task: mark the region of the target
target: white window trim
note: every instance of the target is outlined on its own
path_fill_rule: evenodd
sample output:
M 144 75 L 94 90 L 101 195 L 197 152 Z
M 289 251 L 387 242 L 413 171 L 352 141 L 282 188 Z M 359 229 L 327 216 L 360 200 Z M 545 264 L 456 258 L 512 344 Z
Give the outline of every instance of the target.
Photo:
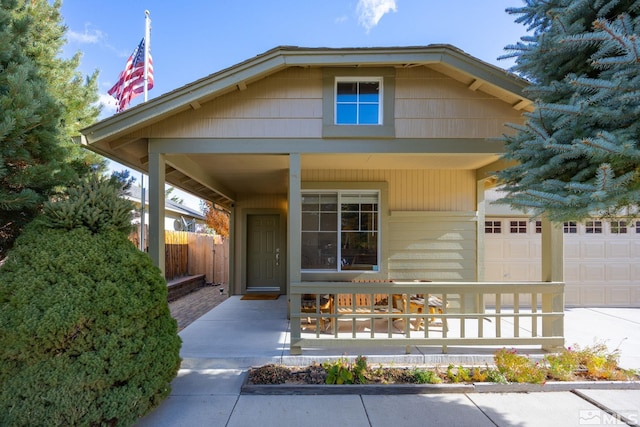
M 383 85 L 384 80 L 383 77 L 359 77 L 336 77 L 334 81 L 334 106 L 333 104 L 334 112 L 333 116 L 334 118 L 334 125 L 339 126 L 380 126 L 384 125 L 384 89 Z M 338 113 L 337 109 L 338 105 L 337 85 L 342 82 L 359 82 L 357 83 L 376 82 L 379 84 L 378 115 L 378 123 L 374 124 L 367 124 L 355 123 L 342 124 L 338 123 Z
M 341 250 L 342 237 L 341 216 L 341 198 L 343 193 L 376 194 L 378 202 L 377 203 L 377 264 L 373 270 L 342 270 L 341 262 L 336 262 L 337 269 L 301 269 L 301 273 L 324 273 L 328 274 L 343 273 L 379 273 L 381 270 L 381 236 L 382 232 L 381 228 L 382 224 L 381 219 L 381 190 L 351 189 L 309 189 L 307 190 L 302 190 L 302 194 L 308 193 L 313 194 L 337 194 L 338 198 L 337 202 L 338 206 L 338 218 L 337 243 L 339 250 Z M 340 252 L 338 258 L 342 257 Z

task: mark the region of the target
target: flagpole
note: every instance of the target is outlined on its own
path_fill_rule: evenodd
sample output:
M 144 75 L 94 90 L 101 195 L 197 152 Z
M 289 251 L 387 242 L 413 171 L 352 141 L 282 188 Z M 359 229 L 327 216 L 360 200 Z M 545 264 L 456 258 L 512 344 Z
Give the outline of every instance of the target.
M 144 50 L 145 48 L 144 57 L 144 102 L 148 101 L 148 74 L 149 62 L 150 40 L 150 12 L 147 10 L 145 10 L 145 37 Z

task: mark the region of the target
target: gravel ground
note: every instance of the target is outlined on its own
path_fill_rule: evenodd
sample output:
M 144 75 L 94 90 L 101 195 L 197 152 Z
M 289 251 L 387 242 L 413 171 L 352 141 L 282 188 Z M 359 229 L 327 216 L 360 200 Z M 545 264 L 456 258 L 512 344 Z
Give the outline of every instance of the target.
M 178 330 L 180 331 L 197 319 L 209 311 L 228 298 L 226 286 L 206 286 L 198 289 L 176 300 L 169 302 L 169 306 L 171 314 L 178 321 Z M 224 293 L 219 292 L 223 287 Z

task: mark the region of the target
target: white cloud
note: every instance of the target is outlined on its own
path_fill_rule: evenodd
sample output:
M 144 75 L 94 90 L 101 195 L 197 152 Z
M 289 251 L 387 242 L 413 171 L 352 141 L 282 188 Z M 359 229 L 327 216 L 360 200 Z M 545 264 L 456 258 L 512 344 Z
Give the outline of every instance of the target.
M 345 15 L 341 15 L 343 16 L 340 16 L 335 19 L 335 23 L 337 24 L 341 24 L 348 21 L 348 17 Z
M 377 25 L 381 18 L 386 14 L 390 12 L 395 12 L 397 9 L 396 0 L 358 0 L 357 9 L 359 22 L 368 32 Z
M 90 29 L 90 24 L 86 24 L 83 32 L 78 32 L 71 30 L 67 31 L 67 39 L 72 42 L 75 42 L 83 44 L 95 44 L 101 42 L 104 38 L 104 34 L 102 31 L 94 29 Z
M 102 111 L 101 116 L 105 116 L 104 117 L 115 114 L 117 108 L 116 99 L 111 96 L 105 93 L 106 94 L 100 94 L 98 102 L 99 105 L 102 106 Z

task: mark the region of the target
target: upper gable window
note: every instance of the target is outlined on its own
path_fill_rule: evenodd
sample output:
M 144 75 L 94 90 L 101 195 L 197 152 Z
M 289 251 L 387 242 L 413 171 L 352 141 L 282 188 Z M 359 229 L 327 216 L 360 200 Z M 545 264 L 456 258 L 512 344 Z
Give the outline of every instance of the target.
M 336 78 L 336 87 L 335 98 L 336 102 L 335 115 L 335 124 L 340 125 L 378 125 L 382 124 L 383 116 L 382 112 L 383 108 L 382 96 L 383 92 L 382 87 L 382 78 L 339 78 Z
M 343 139 L 362 138 L 370 139 L 395 138 L 395 82 L 396 70 L 392 67 L 328 67 L 323 69 L 322 94 L 322 137 Z

